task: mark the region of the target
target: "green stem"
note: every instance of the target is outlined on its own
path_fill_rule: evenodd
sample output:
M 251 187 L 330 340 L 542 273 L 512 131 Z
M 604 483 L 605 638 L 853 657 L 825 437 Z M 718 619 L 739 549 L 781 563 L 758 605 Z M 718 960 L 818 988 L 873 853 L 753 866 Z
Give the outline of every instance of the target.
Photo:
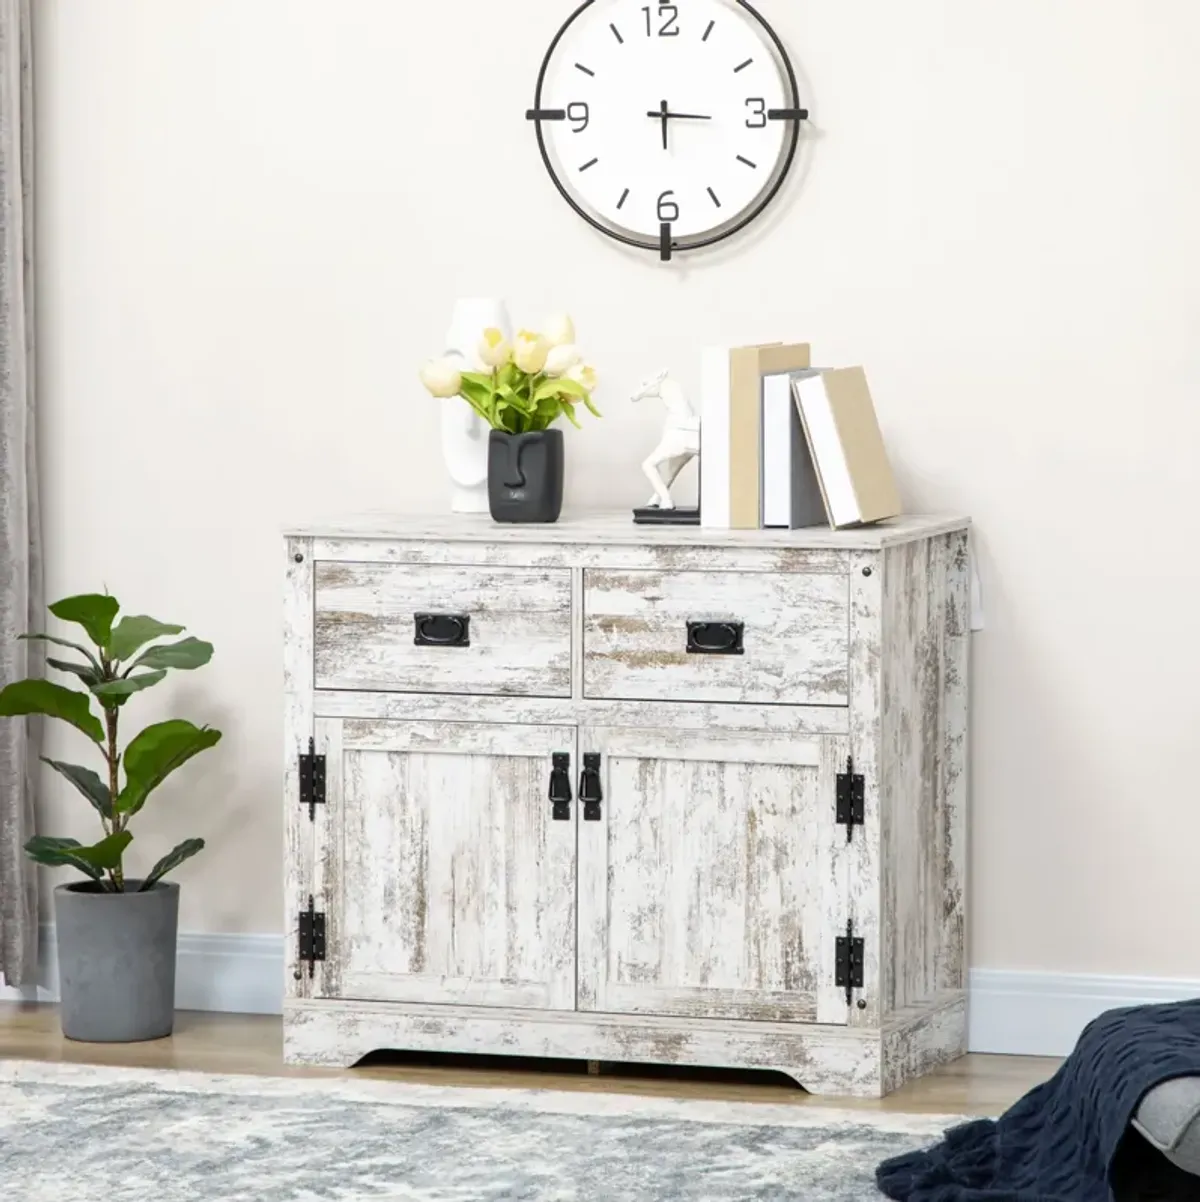
M 119 789 L 119 756 L 117 748 L 118 730 L 118 709 L 105 707 L 105 717 L 107 740 L 106 758 L 108 763 L 110 795 L 115 805 Z M 123 864 L 118 863 L 117 867 L 111 871 L 110 876 L 113 892 L 124 892 Z M 112 833 L 118 833 L 122 829 L 120 817 L 113 808 Z

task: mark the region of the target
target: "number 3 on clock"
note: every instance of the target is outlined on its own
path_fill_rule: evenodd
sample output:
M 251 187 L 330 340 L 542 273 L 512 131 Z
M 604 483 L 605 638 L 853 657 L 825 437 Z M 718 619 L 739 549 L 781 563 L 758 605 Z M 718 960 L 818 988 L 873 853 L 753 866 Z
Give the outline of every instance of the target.
M 678 8 L 675 4 L 659 3 L 657 7 L 657 19 L 661 22 L 656 35 L 662 37 L 674 37 L 679 36 L 680 32 L 678 25 Z M 646 6 L 642 10 L 645 15 L 647 37 L 654 37 L 654 15 L 651 6 Z

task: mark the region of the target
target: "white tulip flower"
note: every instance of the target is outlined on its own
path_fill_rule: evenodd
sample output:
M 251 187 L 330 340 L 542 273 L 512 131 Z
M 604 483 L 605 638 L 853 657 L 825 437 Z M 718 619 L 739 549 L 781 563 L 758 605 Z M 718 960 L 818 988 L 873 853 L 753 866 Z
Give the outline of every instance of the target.
M 553 377 L 561 377 L 582 361 L 582 354 L 574 344 L 566 344 L 552 347 L 547 357 L 544 370 L 547 375 Z
M 550 318 L 546 325 L 546 339 L 552 347 L 559 347 L 574 344 L 576 340 L 576 333 L 574 324 L 570 316 L 561 314 Z
M 479 359 L 488 367 L 495 368 L 503 366 L 509 361 L 512 353 L 512 347 L 504 336 L 502 331 L 497 328 L 489 328 L 484 331 L 478 350 Z
M 576 364 L 565 374 L 567 378 L 582 386 L 590 394 L 597 389 L 599 382 L 598 373 L 593 366 L 585 364 Z
M 461 373 L 451 360 L 443 358 L 427 362 L 420 372 L 421 381 L 429 392 L 436 398 L 450 398 L 458 395 L 462 385 Z
M 516 365 L 521 371 L 534 376 L 543 370 L 550 348 L 549 344 L 542 335 L 523 330 L 516 337 L 513 353 L 513 359 Z

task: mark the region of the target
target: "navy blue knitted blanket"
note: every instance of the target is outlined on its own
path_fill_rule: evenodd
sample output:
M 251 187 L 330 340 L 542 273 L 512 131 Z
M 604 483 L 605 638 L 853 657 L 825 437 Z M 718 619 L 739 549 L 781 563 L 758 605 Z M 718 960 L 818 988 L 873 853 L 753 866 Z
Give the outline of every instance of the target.
M 1110 1011 L 1087 1026 L 1070 1056 L 1051 1080 L 1033 1090 L 997 1120 L 974 1121 L 949 1131 L 943 1142 L 930 1149 L 888 1160 L 877 1169 L 877 1185 L 887 1196 L 900 1202 L 1110 1202 L 1111 1171 L 1126 1130 L 1146 1092 L 1170 1079 L 1200 1074 L 1200 1001 Z

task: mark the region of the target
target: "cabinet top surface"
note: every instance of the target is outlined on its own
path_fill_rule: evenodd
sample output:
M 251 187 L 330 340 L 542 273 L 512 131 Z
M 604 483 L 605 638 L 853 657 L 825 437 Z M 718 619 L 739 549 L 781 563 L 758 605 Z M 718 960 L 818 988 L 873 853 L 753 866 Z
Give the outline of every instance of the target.
M 508 525 L 495 523 L 489 515 L 408 515 L 380 512 L 285 527 L 284 536 L 335 539 L 537 544 L 605 543 L 610 545 L 655 546 L 670 545 L 700 547 L 877 549 L 967 529 L 971 519 L 956 515 L 912 515 L 867 527 L 838 531 L 823 527 L 798 530 L 709 530 L 693 527 L 635 526 L 630 512 L 592 512 L 567 513 L 554 525 Z

